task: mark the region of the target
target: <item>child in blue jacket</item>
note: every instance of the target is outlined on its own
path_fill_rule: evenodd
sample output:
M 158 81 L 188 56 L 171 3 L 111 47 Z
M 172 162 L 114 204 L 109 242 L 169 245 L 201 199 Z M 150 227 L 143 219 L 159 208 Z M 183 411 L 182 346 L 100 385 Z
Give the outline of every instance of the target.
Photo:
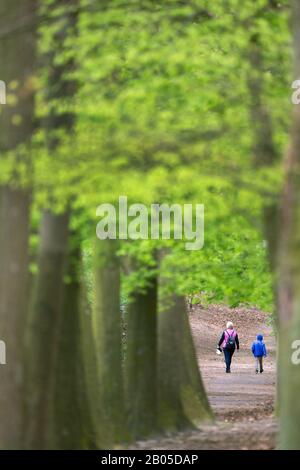
M 263 337 L 260 333 L 257 337 L 256 341 L 253 342 L 252 347 L 252 352 L 256 362 L 256 373 L 260 372 L 261 374 L 263 371 L 263 358 L 267 356 L 267 353 L 265 344 L 263 340 Z

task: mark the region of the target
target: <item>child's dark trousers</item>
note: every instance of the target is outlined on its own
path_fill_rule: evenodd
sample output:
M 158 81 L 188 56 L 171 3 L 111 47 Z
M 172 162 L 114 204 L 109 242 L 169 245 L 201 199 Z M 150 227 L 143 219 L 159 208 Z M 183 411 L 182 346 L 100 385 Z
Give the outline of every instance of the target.
M 262 356 L 260 357 L 255 357 L 256 368 L 256 372 L 258 372 L 262 373 L 263 371 L 263 358 Z

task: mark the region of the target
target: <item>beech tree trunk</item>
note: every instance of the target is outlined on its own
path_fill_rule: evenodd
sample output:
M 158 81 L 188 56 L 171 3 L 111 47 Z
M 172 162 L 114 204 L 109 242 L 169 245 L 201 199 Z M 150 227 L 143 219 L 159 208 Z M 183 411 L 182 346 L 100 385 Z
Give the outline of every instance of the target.
M 27 419 L 25 431 L 29 448 L 43 449 L 48 447 L 53 431 L 53 417 L 54 387 L 56 360 L 59 348 L 59 330 L 60 318 L 62 311 L 63 277 L 65 273 L 68 252 L 69 220 L 68 214 L 55 215 L 50 211 L 45 211 L 43 215 L 40 237 L 40 247 L 38 261 L 38 273 L 34 290 L 27 342 Z
M 120 269 L 119 260 L 116 253 L 118 245 L 116 240 L 107 239 L 102 241 L 96 239 L 95 246 L 94 262 L 95 284 L 95 302 L 93 312 L 93 329 L 95 341 L 97 358 L 97 364 L 99 383 L 98 400 L 94 403 L 101 417 L 98 427 L 98 435 L 97 439 L 98 445 L 105 447 L 124 440 L 124 410 L 122 364 L 121 337 L 120 288 Z
M 159 314 L 158 320 L 159 360 L 159 421 L 162 429 L 168 431 L 176 431 L 194 427 L 201 423 L 212 420 L 212 414 L 199 370 L 184 299 L 175 295 L 171 295 L 162 301 L 162 310 Z
M 300 108 L 298 104 L 293 106 L 293 119 L 290 146 L 286 156 L 285 165 L 286 178 L 283 193 L 281 211 L 281 230 L 279 258 L 278 262 L 280 287 L 278 299 L 279 303 L 280 339 L 279 348 L 279 384 L 280 414 L 280 440 L 279 445 L 281 449 L 300 449 L 300 403 L 299 399 L 300 381 L 300 366 L 297 362 L 297 357 L 292 356 L 299 347 L 294 342 L 300 340 L 300 267 L 299 262 L 300 248 Z M 294 76 L 297 80 L 300 76 L 300 0 L 292 0 L 292 13 L 295 59 Z
M 125 366 L 126 400 L 129 430 L 132 438 L 144 438 L 154 433 L 158 430 L 157 415 L 157 279 L 154 277 L 149 280 L 149 285 L 142 291 L 138 291 L 132 294 L 132 299 L 128 307 L 128 311 L 126 315 L 127 329 L 127 344 L 125 356 Z
M 277 164 L 279 155 L 274 142 L 272 122 L 270 113 L 264 101 L 264 77 L 263 46 L 261 43 L 258 33 L 251 35 L 249 47 L 249 61 L 251 68 L 249 72 L 248 83 L 251 101 L 250 111 L 254 133 L 253 156 L 253 164 L 255 170 L 264 167 L 271 167 Z M 281 291 L 285 287 L 280 283 L 278 283 L 277 272 L 277 263 L 279 254 L 280 210 L 280 201 L 275 193 L 272 198 L 266 196 L 262 215 L 264 235 L 267 242 L 268 258 L 271 274 L 273 278 L 274 314 L 272 315 L 273 325 L 278 331 L 278 300 Z M 277 383 L 276 412 L 278 414 L 279 406 L 279 387 Z M 269 8 L 277 8 L 277 3 L 269 4 Z M 278 347 L 277 349 L 277 371 L 279 366 Z M 277 343 L 279 339 L 277 335 Z
M 0 79 L 5 82 L 7 91 L 16 97 L 10 105 L 1 105 L 0 124 L 0 158 L 4 158 L 8 150 L 14 157 L 16 172 L 10 178 L 13 183 L 6 183 L 0 190 L 0 330 L 1 340 L 6 343 L 7 363 L 1 370 L 0 391 L 0 449 L 22 448 L 22 424 L 24 373 L 23 329 L 27 306 L 29 212 L 30 206 L 30 190 L 21 185 L 18 176 L 18 164 L 22 158 L 23 165 L 30 167 L 30 154 L 20 157 L 19 152 L 19 145 L 29 145 L 34 128 L 34 99 L 33 76 L 35 72 L 35 36 L 36 20 L 35 16 L 36 0 L 2 0 L 0 6 Z M 1 163 L 0 159 L 0 172 L 2 173 Z
M 69 445 L 73 448 L 78 440 L 75 423 L 73 423 L 73 433 L 70 434 L 70 415 L 79 416 L 77 397 L 72 401 L 73 413 L 62 406 L 68 391 L 61 388 L 60 395 L 55 385 L 62 380 L 62 369 L 69 378 L 68 384 L 76 382 L 76 371 L 71 367 L 68 347 L 74 350 L 78 347 L 74 335 L 78 326 L 77 283 L 64 289 L 64 277 L 69 248 L 69 235 L 68 231 L 70 215 L 66 209 L 63 215 L 56 215 L 53 210 L 45 210 L 43 214 L 40 242 L 39 269 L 36 288 L 34 294 L 32 315 L 29 333 L 31 340 L 28 346 L 34 366 L 29 368 L 29 372 L 31 392 L 28 399 L 29 405 L 29 446 L 41 448 L 57 447 Z M 77 11 L 73 7 L 77 5 L 77 0 L 55 0 L 44 12 L 44 21 L 48 21 L 52 41 L 49 49 L 43 57 L 45 80 L 44 100 L 47 105 L 48 113 L 43 122 L 47 143 L 48 152 L 55 158 L 60 146 L 59 132 L 72 135 L 75 115 L 70 111 L 60 112 L 52 105 L 54 100 L 67 99 L 70 103 L 76 93 L 76 82 L 68 77 L 67 73 L 73 71 L 75 66 L 72 54 L 62 63 L 58 63 L 57 56 L 63 52 L 70 52 L 65 40 L 76 32 Z M 72 314 L 68 306 L 62 303 L 63 290 L 74 310 L 74 322 L 66 330 L 65 325 L 66 317 Z M 64 423 L 64 427 L 58 431 L 59 423 Z M 49 187 L 50 199 L 55 204 Z M 46 337 L 48 346 L 45 350 Z M 77 386 L 74 395 L 76 396 Z
M 272 123 L 270 113 L 264 100 L 264 74 L 263 51 L 263 45 L 261 44 L 259 35 L 257 33 L 251 35 L 248 56 L 251 67 L 248 77 L 248 85 L 251 101 L 250 109 L 251 123 L 253 127 L 253 167 L 258 170 L 264 167 L 273 167 L 278 161 L 279 156 L 274 141 Z M 263 209 L 263 222 L 264 234 L 268 244 L 268 251 L 270 267 L 273 273 L 276 271 L 276 262 L 278 239 L 278 202 L 275 193 L 273 198 L 265 198 L 265 203 Z
M 88 413 L 85 391 L 85 385 L 82 374 L 82 357 L 80 347 L 80 315 L 81 275 L 81 259 L 80 246 L 74 235 L 70 242 L 70 245 L 76 244 L 69 251 L 67 263 L 66 278 L 63 287 L 62 309 L 58 324 L 58 350 L 55 371 L 53 414 L 54 423 L 53 428 L 54 433 L 51 437 L 52 445 L 55 449 L 70 450 L 84 448 L 86 444 L 84 424 L 87 422 L 84 417 L 84 413 Z
M 81 398 L 82 421 L 84 430 L 84 440 L 82 446 L 89 449 L 101 448 L 101 434 L 102 436 L 101 415 L 102 407 L 99 395 L 99 382 L 95 336 L 93 331 L 92 316 L 92 310 L 87 298 L 86 286 L 82 283 L 81 288 L 80 317 L 80 344 L 79 342 L 81 360 L 80 365 L 82 372 L 81 379 L 82 387 L 80 392 Z

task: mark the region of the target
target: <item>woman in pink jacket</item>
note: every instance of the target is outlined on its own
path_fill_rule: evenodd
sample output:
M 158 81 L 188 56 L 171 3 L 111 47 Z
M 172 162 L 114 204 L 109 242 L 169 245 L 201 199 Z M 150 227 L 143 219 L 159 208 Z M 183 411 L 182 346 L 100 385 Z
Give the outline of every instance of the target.
M 218 345 L 219 350 L 224 352 L 224 356 L 226 365 L 226 373 L 231 373 L 231 365 L 232 357 L 235 351 L 235 346 L 239 351 L 239 340 L 237 332 L 234 329 L 232 321 L 228 321 L 226 326 L 226 330 L 222 334 L 220 339 Z

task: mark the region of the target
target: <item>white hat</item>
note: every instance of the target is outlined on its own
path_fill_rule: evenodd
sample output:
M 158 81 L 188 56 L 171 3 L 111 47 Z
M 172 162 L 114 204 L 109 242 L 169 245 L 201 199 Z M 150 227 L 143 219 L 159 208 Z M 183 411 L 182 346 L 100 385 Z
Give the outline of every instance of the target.
M 233 323 L 230 321 L 228 321 L 226 327 L 228 329 L 233 329 Z

